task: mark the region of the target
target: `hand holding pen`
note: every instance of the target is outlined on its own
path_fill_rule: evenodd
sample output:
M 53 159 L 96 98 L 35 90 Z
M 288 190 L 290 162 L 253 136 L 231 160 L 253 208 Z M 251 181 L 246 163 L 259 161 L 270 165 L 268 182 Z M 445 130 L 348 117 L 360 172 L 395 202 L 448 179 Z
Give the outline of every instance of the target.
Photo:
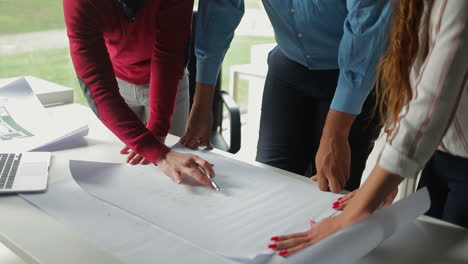
M 191 154 L 181 153 L 169 151 L 159 158 L 157 164 L 164 173 L 173 179 L 176 183 L 183 183 L 183 174 L 193 178 L 202 184 L 210 186 L 219 191 L 219 187 L 214 183 L 212 179 L 215 175 L 215 171 L 213 169 L 214 164 L 212 164 L 201 158 L 195 155 Z
M 219 192 L 221 191 L 219 187 L 215 182 L 213 178 L 211 177 L 210 176 L 203 168 L 204 167 L 200 167 L 200 169 L 206 176 L 210 181 L 211 182 L 211 186 L 217 191 Z

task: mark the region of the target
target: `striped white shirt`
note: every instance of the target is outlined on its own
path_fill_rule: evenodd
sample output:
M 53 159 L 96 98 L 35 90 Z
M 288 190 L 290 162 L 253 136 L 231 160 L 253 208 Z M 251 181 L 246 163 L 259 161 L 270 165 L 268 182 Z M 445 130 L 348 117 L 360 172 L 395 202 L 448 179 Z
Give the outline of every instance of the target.
M 411 72 L 411 83 L 413 90 L 413 97 L 409 104 L 400 114 L 400 118 L 392 136 L 388 138 L 378 162 L 381 167 L 403 177 L 415 177 L 428 161 L 437 149 L 458 156 L 468 158 L 468 87 L 467 83 L 468 71 L 468 32 L 467 28 L 468 6 L 468 0 L 435 0 L 432 6 L 427 8 L 423 17 L 420 38 L 421 46 L 427 45 L 428 50 L 427 55 L 418 54 Z

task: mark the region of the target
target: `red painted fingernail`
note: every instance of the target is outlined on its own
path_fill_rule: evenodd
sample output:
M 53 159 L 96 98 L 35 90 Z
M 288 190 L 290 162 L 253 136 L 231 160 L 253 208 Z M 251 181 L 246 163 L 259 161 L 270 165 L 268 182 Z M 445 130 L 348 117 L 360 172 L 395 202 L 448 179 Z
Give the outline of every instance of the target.
M 333 204 L 332 207 L 332 209 L 337 209 L 339 206 L 339 204 Z
M 286 250 L 282 250 L 284 251 L 281 251 L 277 254 L 280 256 L 284 256 L 289 252 Z
M 343 197 L 340 197 L 336 200 L 339 201 L 343 199 Z
M 276 237 L 271 237 L 270 240 L 273 241 L 278 241 L 279 239 L 279 237 L 275 236 Z
M 277 247 L 277 245 L 275 244 L 272 244 L 268 245 L 268 248 L 272 249 L 276 249 Z

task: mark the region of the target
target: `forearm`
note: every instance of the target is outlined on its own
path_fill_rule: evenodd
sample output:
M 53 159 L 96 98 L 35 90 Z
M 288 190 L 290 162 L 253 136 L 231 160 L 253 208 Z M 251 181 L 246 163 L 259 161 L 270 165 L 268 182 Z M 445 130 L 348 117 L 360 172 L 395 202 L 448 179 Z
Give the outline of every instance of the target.
M 201 83 L 197 82 L 193 101 L 193 108 L 196 109 L 203 109 L 208 110 L 212 108 L 213 99 L 214 95 L 214 85 L 205 83 Z
M 184 136 L 180 140 L 181 144 L 189 148 L 196 148 L 200 146 L 205 146 L 209 149 L 213 148 L 210 141 L 210 137 L 212 126 L 212 110 L 214 85 L 203 83 L 198 83 L 197 81 L 194 97 L 193 104 L 187 124 Z
M 330 109 L 328 113 L 325 125 L 323 131 L 322 135 L 322 139 L 327 138 L 334 138 L 338 137 L 347 139 L 351 128 L 354 121 L 356 117 L 356 115 L 351 114 L 331 109 Z
M 348 138 L 349 132 L 355 118 L 354 115 L 330 109 L 328 113 L 327 117 L 320 141 L 320 145 L 315 158 L 315 162 L 317 170 L 317 174 L 315 178 L 317 179 L 318 187 L 323 191 L 330 191 L 336 193 L 340 192 L 345 187 L 349 177 L 351 159 Z
M 343 211 L 342 216 L 348 224 L 354 223 L 369 215 L 379 208 L 389 194 L 398 187 L 404 178 L 396 174 L 394 174 L 378 166 L 376 166 L 371 173 L 369 177 L 356 194 L 356 195 Z
M 183 75 L 185 64 L 185 56 L 189 41 L 190 32 L 191 28 L 193 1 L 169 0 L 161 2 L 160 10 L 156 14 L 158 18 L 157 33 L 154 40 L 151 62 L 151 74 L 149 92 L 149 116 L 147 126 L 155 136 L 166 136 L 170 128 L 170 122 L 174 109 L 176 95 L 178 86 Z

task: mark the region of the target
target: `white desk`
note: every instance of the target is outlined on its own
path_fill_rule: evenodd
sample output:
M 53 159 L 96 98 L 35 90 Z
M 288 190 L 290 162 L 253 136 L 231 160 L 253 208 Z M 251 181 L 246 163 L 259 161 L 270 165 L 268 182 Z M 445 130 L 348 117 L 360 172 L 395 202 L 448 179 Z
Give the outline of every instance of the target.
M 116 258 L 96 246 L 71 228 L 55 220 L 17 196 L 2 196 L 0 200 L 0 241 L 28 263 L 68 263 L 72 264 L 85 263 L 121 263 Z M 442 223 L 420 219 L 406 232 L 400 233 L 372 252 L 359 263 L 413 263 L 415 258 L 426 260 L 441 260 L 433 263 L 452 263 L 446 261 L 450 260 L 454 263 L 468 263 L 468 232 L 464 230 Z M 122 144 L 102 125 L 88 108 L 78 105 L 64 105 L 48 109 L 55 116 L 64 116 L 89 120 L 90 134 L 85 139 L 69 149 L 54 151 L 51 164 L 50 173 L 51 180 L 66 177 L 71 177 L 68 167 L 68 160 L 73 159 L 112 162 L 123 162 L 125 157 L 119 154 Z M 283 171 L 281 173 L 289 177 L 298 177 L 308 182 L 305 178 Z M 177 142 L 177 137 L 168 136 L 168 144 Z M 168 251 L 171 247 L 154 250 Z M 173 263 L 179 263 L 175 259 Z M 426 241 L 431 241 L 430 245 Z M 231 157 L 235 156 L 225 154 Z
M 117 259 L 98 248 L 70 228 L 58 222 L 17 196 L 2 196 L 0 200 L 0 241 L 28 263 L 119 263 Z M 115 141 L 104 142 L 105 134 L 101 132 L 101 137 L 90 137 L 82 142 L 82 146 L 66 150 L 54 152 L 50 169 L 50 180 L 71 176 L 68 169 L 68 159 L 74 158 L 83 159 L 95 159 L 99 158 L 110 161 L 121 161 L 122 157 L 118 153 L 119 144 Z M 65 106 L 50 108 L 50 112 L 57 116 L 70 114 L 75 111 L 81 112 L 80 116 L 73 114 L 74 118 L 85 118 L 92 115 L 91 110 L 79 105 L 65 105 Z M 91 130 L 94 136 L 99 131 L 97 119 L 96 123 Z M 114 146 L 118 151 L 112 151 Z

